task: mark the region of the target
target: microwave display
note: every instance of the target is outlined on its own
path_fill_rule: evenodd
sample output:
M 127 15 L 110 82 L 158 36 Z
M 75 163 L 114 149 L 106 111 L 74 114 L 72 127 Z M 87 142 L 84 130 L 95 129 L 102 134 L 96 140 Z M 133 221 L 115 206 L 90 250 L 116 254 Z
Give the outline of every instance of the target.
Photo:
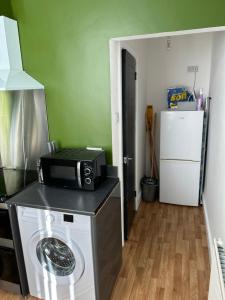
M 51 165 L 50 168 L 50 174 L 51 178 L 59 179 L 70 180 L 75 180 L 76 178 L 75 170 L 74 167 L 68 166 L 63 166 Z

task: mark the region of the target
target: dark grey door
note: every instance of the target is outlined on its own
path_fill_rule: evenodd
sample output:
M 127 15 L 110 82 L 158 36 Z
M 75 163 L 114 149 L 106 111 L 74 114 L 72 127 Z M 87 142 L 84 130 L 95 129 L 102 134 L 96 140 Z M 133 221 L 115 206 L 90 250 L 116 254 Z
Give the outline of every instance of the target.
M 124 229 L 125 239 L 128 239 L 129 232 L 130 230 L 135 213 L 135 97 L 136 91 L 135 90 L 136 82 L 136 63 L 135 59 L 127 50 L 123 49 L 122 52 L 122 98 L 123 120 L 123 157 L 124 191 Z

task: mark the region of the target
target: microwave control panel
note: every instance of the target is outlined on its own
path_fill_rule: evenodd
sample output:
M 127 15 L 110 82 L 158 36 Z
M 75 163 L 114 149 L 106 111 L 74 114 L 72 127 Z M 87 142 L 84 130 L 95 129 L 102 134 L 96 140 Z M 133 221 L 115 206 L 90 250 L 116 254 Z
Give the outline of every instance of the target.
M 84 162 L 83 175 L 84 173 L 84 184 L 88 185 L 92 184 L 93 180 L 93 167 L 91 162 Z

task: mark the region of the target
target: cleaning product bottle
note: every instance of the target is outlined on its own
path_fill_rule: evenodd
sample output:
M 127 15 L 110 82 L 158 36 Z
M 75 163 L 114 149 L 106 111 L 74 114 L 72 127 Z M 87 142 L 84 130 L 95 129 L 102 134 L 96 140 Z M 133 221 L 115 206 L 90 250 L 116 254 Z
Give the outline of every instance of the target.
M 200 89 L 199 94 L 199 96 L 197 100 L 197 108 L 196 108 L 199 112 L 201 110 L 204 102 L 203 89 Z

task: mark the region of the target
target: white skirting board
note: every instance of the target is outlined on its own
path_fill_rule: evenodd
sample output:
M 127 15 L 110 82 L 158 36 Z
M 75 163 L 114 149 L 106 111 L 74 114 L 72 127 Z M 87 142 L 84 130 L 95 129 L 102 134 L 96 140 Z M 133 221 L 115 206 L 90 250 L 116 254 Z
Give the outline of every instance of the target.
M 135 210 L 137 211 L 139 207 L 140 203 L 142 199 L 142 196 L 141 191 L 139 191 L 136 197 L 135 206 Z
M 207 238 L 208 244 L 209 255 L 210 263 L 211 264 L 213 252 L 213 240 L 210 226 L 209 221 L 207 207 L 204 195 L 204 193 L 202 199 L 203 205 L 204 215 L 206 227 Z

